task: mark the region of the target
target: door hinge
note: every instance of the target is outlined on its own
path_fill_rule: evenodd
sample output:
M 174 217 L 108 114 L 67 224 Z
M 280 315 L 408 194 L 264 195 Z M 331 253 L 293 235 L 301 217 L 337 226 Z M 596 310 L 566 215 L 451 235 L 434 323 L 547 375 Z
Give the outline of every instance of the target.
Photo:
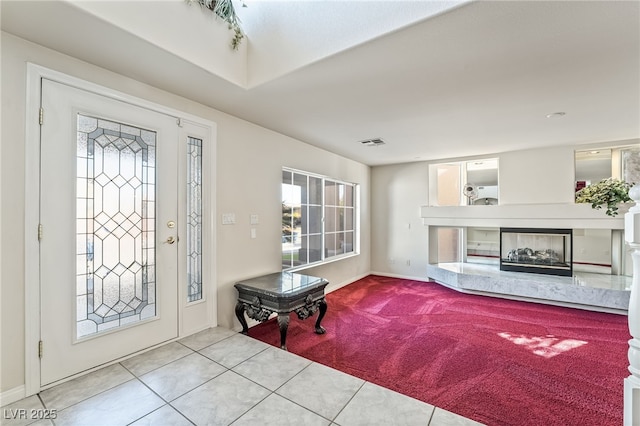
M 38 241 L 40 241 L 42 240 L 43 232 L 43 226 L 42 224 L 38 224 L 37 235 Z
M 178 123 L 176 123 L 178 127 L 182 127 L 182 123 L 181 118 L 177 118 L 176 121 Z
M 39 111 L 39 124 L 42 125 L 43 123 L 43 115 L 44 111 L 43 108 L 40 108 Z
M 42 358 L 43 356 L 43 342 L 41 339 L 38 344 L 38 354 L 39 358 Z

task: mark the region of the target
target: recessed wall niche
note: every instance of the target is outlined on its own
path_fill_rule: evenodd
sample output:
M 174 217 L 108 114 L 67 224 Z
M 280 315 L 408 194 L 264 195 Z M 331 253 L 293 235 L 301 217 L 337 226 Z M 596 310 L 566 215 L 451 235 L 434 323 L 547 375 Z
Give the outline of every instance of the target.
M 487 158 L 465 161 L 458 161 L 429 164 L 429 206 L 493 205 L 498 204 L 499 193 L 498 188 L 498 158 Z
M 606 229 L 573 229 L 573 271 L 578 272 L 588 272 L 593 273 L 631 275 L 627 268 L 622 268 L 621 259 L 616 261 L 616 251 L 622 251 L 619 238 L 614 238 L 613 231 Z M 499 265 L 500 251 L 500 229 L 496 227 L 468 227 L 466 228 L 444 228 L 443 235 L 442 248 L 446 248 L 447 255 L 440 262 L 450 262 L 465 258 L 467 263 L 492 264 Z M 457 245 L 456 238 L 463 238 L 463 230 L 466 235 L 465 253 L 454 255 L 453 250 Z
M 500 237 L 499 228 L 483 227 L 468 227 L 467 232 L 466 255 L 468 263 L 498 264 L 500 253 Z
M 638 183 L 640 180 L 640 146 L 636 145 L 625 145 L 600 148 L 596 147 L 586 150 L 579 150 L 575 151 L 575 189 L 578 190 L 586 186 L 610 177 L 620 179 L 630 183 Z

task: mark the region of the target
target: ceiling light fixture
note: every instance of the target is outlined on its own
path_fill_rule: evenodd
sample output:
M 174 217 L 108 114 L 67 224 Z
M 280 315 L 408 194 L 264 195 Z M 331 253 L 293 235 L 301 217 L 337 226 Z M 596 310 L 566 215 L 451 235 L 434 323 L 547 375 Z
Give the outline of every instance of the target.
M 554 112 L 556 113 L 551 113 L 546 115 L 546 118 L 560 118 L 566 115 L 566 113 L 564 112 Z

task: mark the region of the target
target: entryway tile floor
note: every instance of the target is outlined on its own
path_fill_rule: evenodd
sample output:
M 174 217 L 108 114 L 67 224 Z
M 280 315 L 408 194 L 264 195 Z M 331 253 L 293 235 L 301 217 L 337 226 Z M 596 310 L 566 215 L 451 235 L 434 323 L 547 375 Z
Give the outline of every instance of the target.
M 166 426 L 213 425 L 367 425 L 471 426 L 479 423 L 319 364 L 224 328 L 216 327 L 168 344 L 45 390 L 38 394 L 3 407 L 2 425 L 77 425 L 81 426 L 156 425 Z M 41 419 L 47 414 L 54 419 Z

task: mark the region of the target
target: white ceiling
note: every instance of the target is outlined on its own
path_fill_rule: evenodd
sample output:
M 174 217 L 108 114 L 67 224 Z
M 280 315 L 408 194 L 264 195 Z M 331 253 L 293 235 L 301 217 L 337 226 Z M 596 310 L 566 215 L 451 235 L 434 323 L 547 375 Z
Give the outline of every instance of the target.
M 413 13 L 364 37 L 333 37 L 348 42 L 314 55 L 301 58 L 297 64 L 284 69 L 272 66 L 272 74 L 243 87 L 219 76 L 64 2 L 2 2 L 2 30 L 193 100 L 295 138 L 370 165 L 374 165 L 492 154 L 506 151 L 640 138 L 640 1 L 484 1 L 461 4 L 456 1 L 435 9 L 435 15 Z M 251 5 L 240 12 L 253 24 L 270 22 L 264 8 L 254 7 L 262 16 L 250 21 Z M 377 147 L 363 147 L 357 141 L 381 137 L 387 144 Z M 251 35 L 249 31 L 249 48 L 243 51 L 251 65 Z M 548 119 L 547 114 L 562 111 L 565 117 Z M 332 1 L 314 3 L 314 7 L 332 7 Z M 375 8 L 376 1 L 359 3 Z M 253 37 L 261 37 L 254 27 Z M 355 32 L 363 25 L 354 25 Z

